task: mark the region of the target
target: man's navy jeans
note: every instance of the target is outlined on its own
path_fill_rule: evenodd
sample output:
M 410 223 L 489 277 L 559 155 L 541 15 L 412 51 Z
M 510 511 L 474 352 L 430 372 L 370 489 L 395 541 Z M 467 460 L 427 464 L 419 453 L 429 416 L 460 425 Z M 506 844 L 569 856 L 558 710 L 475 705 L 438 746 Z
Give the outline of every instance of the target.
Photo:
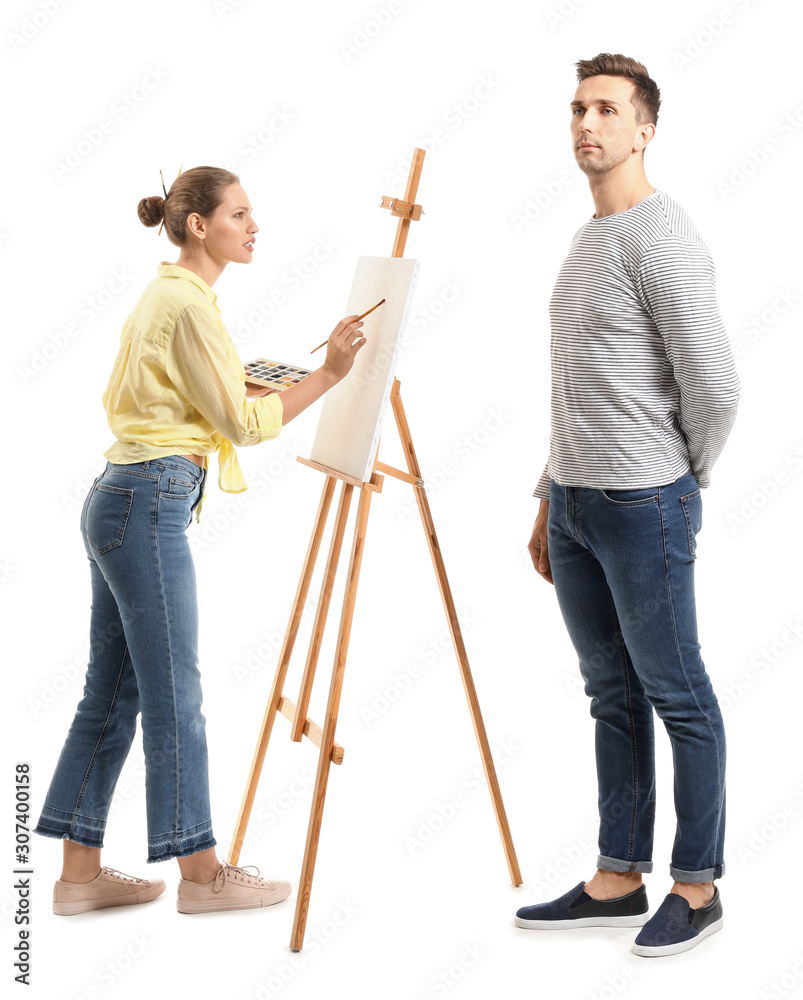
M 699 651 L 694 590 L 695 538 L 701 526 L 702 504 L 696 477 L 688 473 L 669 485 L 632 490 L 604 490 L 561 486 L 551 481 L 548 526 L 548 554 L 560 609 L 580 662 L 580 670 L 596 724 L 595 738 L 600 820 L 598 868 L 620 872 L 651 872 L 655 807 L 653 707 L 664 724 L 672 745 L 677 826 L 669 873 L 675 881 L 707 882 L 723 875 L 726 747 L 722 715 Z

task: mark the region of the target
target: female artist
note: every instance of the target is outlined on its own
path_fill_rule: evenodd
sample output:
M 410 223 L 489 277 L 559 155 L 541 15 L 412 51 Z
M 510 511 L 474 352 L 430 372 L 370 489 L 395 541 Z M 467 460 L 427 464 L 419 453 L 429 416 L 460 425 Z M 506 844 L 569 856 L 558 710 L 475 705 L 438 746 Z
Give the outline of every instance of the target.
M 180 173 L 165 196 L 141 199 L 138 216 L 146 227 L 164 223 L 168 239 L 181 250 L 176 264 L 162 262 L 123 326 L 119 352 L 102 400 L 116 441 L 104 454 L 108 465 L 92 486 L 82 509 L 81 529 L 90 566 L 92 587 L 89 660 L 84 691 L 58 761 L 35 832 L 63 840 L 63 869 L 54 891 L 53 912 L 68 915 L 113 905 L 147 902 L 164 892 L 165 882 L 127 876 L 99 863 L 106 821 L 115 786 L 134 737 L 137 713 L 141 712 L 146 778 L 148 863 L 177 858 L 181 873 L 177 904 L 180 912 L 201 912 L 268 905 L 289 895 L 290 882 L 259 877 L 217 859 L 211 821 L 206 740 L 197 649 L 198 619 L 194 565 L 186 532 L 194 510 L 199 518 L 210 454 L 218 451 L 220 488 L 234 493 L 247 488 L 234 449 L 276 437 L 287 423 L 346 375 L 364 342 L 357 315 L 343 318 L 331 332 L 323 366 L 281 393 L 244 384 L 244 367 L 220 318 L 213 286 L 228 263 L 251 263 L 258 228 L 238 176 L 225 169 L 202 166 Z

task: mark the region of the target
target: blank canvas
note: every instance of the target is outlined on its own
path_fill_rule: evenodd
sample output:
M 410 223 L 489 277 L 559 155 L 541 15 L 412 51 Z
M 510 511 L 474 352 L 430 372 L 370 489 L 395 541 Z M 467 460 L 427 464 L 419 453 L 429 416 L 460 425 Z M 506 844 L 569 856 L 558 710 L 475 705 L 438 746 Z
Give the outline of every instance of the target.
M 360 256 L 358 260 L 353 283 L 344 315 L 361 315 L 385 297 L 385 303 L 364 319 L 361 331 L 367 342 L 357 353 L 352 369 L 346 377 L 326 393 L 310 455 L 311 460 L 363 481 L 370 480 L 381 431 L 382 420 L 391 389 L 399 351 L 400 340 L 406 321 L 418 273 L 418 260 L 405 258 Z

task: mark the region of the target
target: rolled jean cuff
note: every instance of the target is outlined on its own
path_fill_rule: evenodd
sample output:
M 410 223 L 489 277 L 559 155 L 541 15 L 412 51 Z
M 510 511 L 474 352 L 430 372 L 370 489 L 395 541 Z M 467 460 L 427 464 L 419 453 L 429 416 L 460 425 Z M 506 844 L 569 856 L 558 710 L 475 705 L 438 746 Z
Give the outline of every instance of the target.
M 669 871 L 672 878 L 676 881 L 694 883 L 702 883 L 712 881 L 722 876 L 725 872 L 725 864 L 723 864 L 697 871 L 687 871 L 676 868 L 670 864 Z
M 597 867 L 598 869 L 622 873 L 636 872 L 641 873 L 648 873 L 653 871 L 653 861 L 625 861 L 600 855 L 597 859 Z

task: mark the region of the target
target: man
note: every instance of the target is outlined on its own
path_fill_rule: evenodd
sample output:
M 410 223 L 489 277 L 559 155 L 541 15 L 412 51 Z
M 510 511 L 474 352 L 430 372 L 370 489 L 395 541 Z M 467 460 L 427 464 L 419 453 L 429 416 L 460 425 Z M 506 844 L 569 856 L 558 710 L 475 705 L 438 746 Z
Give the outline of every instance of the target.
M 642 926 L 632 950 L 641 955 L 658 956 L 688 950 L 722 926 L 722 905 L 714 881 L 724 873 L 725 737 L 718 703 L 701 658 L 697 634 L 693 579 L 697 532 L 701 526 L 700 487 L 705 488 L 735 419 L 740 385 L 716 300 L 714 264 L 686 211 L 646 179 L 642 157 L 655 132 L 661 93 L 643 65 L 625 56 L 605 53 L 577 63 L 578 88 L 571 104 L 571 136 L 576 163 L 587 176 L 596 212 L 576 233 L 556 282 L 550 306 L 552 378 L 550 456 L 533 495 L 541 499 L 529 548 L 537 572 L 554 586 L 563 617 L 578 657 L 594 720 L 600 823 L 597 874 L 556 900 L 519 909 L 515 923 L 524 927 Z M 672 889 L 650 920 L 642 873 L 651 872 L 655 805 L 653 708 L 664 724 L 672 745 L 677 826 L 670 867 Z

